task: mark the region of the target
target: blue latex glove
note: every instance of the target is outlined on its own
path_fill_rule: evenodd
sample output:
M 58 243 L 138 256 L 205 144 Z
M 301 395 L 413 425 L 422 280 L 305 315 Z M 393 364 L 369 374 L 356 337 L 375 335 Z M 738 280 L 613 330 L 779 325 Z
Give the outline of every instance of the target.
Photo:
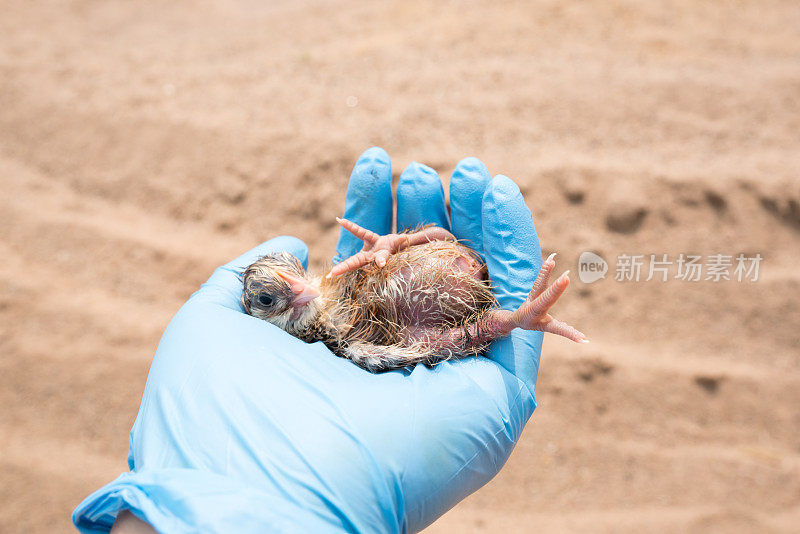
M 245 315 L 239 303 L 242 286 L 238 273 L 262 254 L 285 249 L 307 264 L 308 247 L 295 238 L 279 236 L 219 268 L 169 323 L 155 354 L 138 415 L 130 436 L 129 472 L 89 496 L 73 513 L 73 522 L 84 532 L 108 531 L 120 509 L 128 509 L 161 532 L 414 532 L 422 529 L 495 476 L 506 461 L 535 407 L 534 391 L 541 346 L 541 333 L 520 331 L 492 345 L 489 358 L 479 357 L 375 375 L 333 355 L 322 343 L 306 344 L 264 321 Z M 515 183 L 501 175 L 492 179 L 484 165 L 473 158 L 460 162 L 451 180 L 452 225 L 448 219 L 441 182 L 433 170 L 414 163 L 403 173 L 398 189 L 398 228 L 432 222 L 451 229 L 457 237 L 468 241 L 485 256 L 500 304 L 511 310 L 524 300 L 541 266 L 541 254 L 532 218 Z M 350 179 L 344 217 L 383 235 L 392 229 L 391 161 L 383 150 L 373 147 L 360 157 Z M 362 242 L 343 232 L 338 243 L 338 260 L 358 252 Z

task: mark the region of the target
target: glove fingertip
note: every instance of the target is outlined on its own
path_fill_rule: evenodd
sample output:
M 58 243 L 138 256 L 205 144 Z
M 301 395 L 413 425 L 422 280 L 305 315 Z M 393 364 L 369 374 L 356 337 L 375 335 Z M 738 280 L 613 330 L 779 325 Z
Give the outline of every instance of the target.
M 452 176 L 459 174 L 479 177 L 482 179 L 491 179 L 488 169 L 482 161 L 476 157 L 472 156 L 465 158 L 458 162 Z
M 391 232 L 392 212 L 392 181 L 391 160 L 385 150 L 377 146 L 370 148 L 363 152 L 356 162 L 350 177 L 347 189 L 343 217 L 381 235 Z M 337 254 L 333 260 L 334 264 L 355 254 L 363 246 L 363 242 L 342 228 L 336 248 Z
M 420 179 L 420 175 L 436 176 L 435 171 L 429 167 L 416 161 L 412 161 L 404 170 L 399 179 L 399 183 L 408 184 L 412 183 Z
M 436 171 L 426 165 L 416 162 L 411 162 L 403 172 L 400 177 L 397 190 L 397 227 L 399 232 L 424 224 L 431 223 L 449 230 L 450 223 L 445 204 L 443 185 Z
M 522 196 L 518 185 L 511 179 L 501 174 L 494 177 L 487 188 L 484 197 L 484 201 L 489 201 L 498 205 L 507 202 L 516 200 Z
M 385 150 L 376 146 L 368 149 L 359 157 L 354 166 L 348 185 L 348 197 L 355 196 L 361 200 L 370 199 L 375 196 L 385 196 L 388 185 L 389 201 L 391 201 L 391 159 Z
M 484 252 L 482 229 L 482 208 L 483 196 L 492 178 L 486 166 L 478 159 L 474 157 L 468 157 L 460 161 L 456 166 L 452 174 L 450 182 L 450 202 L 452 231 L 457 238 L 463 240 L 483 258 Z
M 364 151 L 361 155 L 357 161 L 366 163 L 373 162 L 380 162 L 390 164 L 390 158 L 387 152 L 381 147 L 377 146 L 373 146 Z

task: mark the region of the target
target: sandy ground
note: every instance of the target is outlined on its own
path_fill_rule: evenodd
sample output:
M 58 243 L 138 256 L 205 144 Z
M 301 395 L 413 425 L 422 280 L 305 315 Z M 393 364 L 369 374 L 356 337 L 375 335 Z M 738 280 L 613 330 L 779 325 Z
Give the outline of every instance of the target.
M 172 314 L 216 266 L 274 234 L 294 233 L 311 245 L 316 266 L 332 255 L 348 172 L 360 151 L 377 144 L 391 152 L 396 176 L 413 159 L 433 166 L 446 179 L 459 159 L 472 154 L 521 183 L 546 250 L 560 252 L 560 269 L 575 268 L 579 252 L 592 249 L 613 262 L 608 278 L 592 285 L 574 284 L 557 314 L 587 332 L 595 343 L 584 349 L 551 337 L 546 342 L 537 392 L 540 406 L 503 473 L 432 526 L 429 532 L 791 532 L 800 523 L 800 6 L 795 1 L 551 2 L 296 2 L 224 1 L 120 2 L 7 0 L 0 15 L 0 504 L 0 532 L 69 532 L 69 512 L 83 497 L 124 470 L 128 438 L 155 345 Z M 612 278 L 617 254 L 762 254 L 758 282 L 617 282 Z

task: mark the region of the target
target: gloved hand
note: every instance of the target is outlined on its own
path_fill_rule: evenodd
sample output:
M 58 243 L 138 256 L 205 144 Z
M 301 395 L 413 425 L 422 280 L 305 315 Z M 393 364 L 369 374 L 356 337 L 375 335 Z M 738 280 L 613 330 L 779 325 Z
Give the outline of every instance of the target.
M 534 392 L 543 334 L 516 330 L 509 338 L 493 343 L 489 355 L 379 374 L 370 373 L 334 355 L 321 343 L 306 344 L 264 321 L 245 315 L 238 301 L 243 287 L 238 273 L 261 255 L 280 250 L 291 252 L 307 265 L 308 248 L 298 239 L 279 236 L 219 268 L 176 314 L 164 334 L 154 357 L 138 416 L 130 435 L 129 472 L 88 497 L 73 513 L 73 521 L 83 532 L 107 531 L 120 509 L 128 509 L 161 532 L 414 532 L 422 529 L 495 476 L 506 461 L 535 407 Z M 446 210 L 441 182 L 433 170 L 414 162 L 401 175 L 397 196 L 397 225 L 399 229 L 433 222 L 450 230 L 485 256 L 499 302 L 505 309 L 514 309 L 525 299 L 543 262 L 532 218 L 515 183 L 502 175 L 492 179 L 483 163 L 471 158 L 461 161 L 450 180 L 452 226 Z M 374 147 L 360 156 L 349 182 L 344 217 L 383 235 L 392 231 L 391 165 L 386 152 Z M 336 262 L 360 250 L 362 242 L 343 230 L 338 243 Z

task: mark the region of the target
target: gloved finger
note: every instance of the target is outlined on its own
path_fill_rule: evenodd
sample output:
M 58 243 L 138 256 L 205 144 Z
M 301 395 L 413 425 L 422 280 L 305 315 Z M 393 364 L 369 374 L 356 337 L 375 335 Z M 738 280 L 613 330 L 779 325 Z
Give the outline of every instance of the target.
M 391 185 L 392 178 L 390 157 L 382 148 L 372 147 L 364 152 L 357 161 L 351 174 L 346 196 L 343 218 L 379 234 L 384 235 L 391 232 L 393 208 Z M 340 234 L 336 249 L 337 253 L 333 260 L 334 265 L 360 251 L 363 245 L 362 241 L 344 229 L 340 229 Z
M 507 177 L 499 175 L 491 181 L 484 194 L 482 207 L 484 250 L 490 279 L 494 287 L 494 294 L 503 309 L 515 310 L 524 302 L 534 283 L 542 264 L 541 249 L 532 216 L 517 185 Z M 542 339 L 542 333 L 517 330 L 507 338 L 492 345 L 488 356 L 524 382 L 533 393 L 538 370 Z
M 245 269 L 259 258 L 269 253 L 278 252 L 289 252 L 299 259 L 305 269 L 307 268 L 309 251 L 307 245 L 300 239 L 290 236 L 279 236 L 261 244 L 228 263 L 216 269 L 211 276 L 192 297 L 191 301 L 211 302 L 238 311 L 243 311 L 240 302 L 243 288 L 241 276 Z
M 404 231 L 422 225 L 432 223 L 448 230 L 451 228 L 446 208 L 442 183 L 437 173 L 431 168 L 413 161 L 404 171 L 400 177 L 397 192 L 397 232 Z
M 462 240 L 483 258 L 482 206 L 484 193 L 492 178 L 484 164 L 476 158 L 470 157 L 459 162 L 452 175 L 450 183 L 450 206 L 452 226 L 452 231 L 457 239 Z

